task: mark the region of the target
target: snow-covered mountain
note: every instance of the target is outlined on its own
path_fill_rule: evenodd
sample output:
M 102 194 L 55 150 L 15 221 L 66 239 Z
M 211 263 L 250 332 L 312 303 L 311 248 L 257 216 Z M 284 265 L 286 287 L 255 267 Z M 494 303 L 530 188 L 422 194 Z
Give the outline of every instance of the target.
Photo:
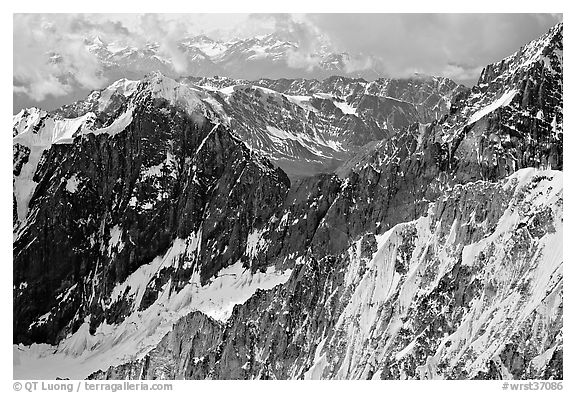
M 49 113 L 32 107 L 14 116 L 14 378 L 192 378 L 240 379 L 334 378 L 561 379 L 563 375 L 563 218 L 562 23 L 503 61 L 485 67 L 477 86 L 467 90 L 444 78 L 366 81 L 341 77 L 318 80 L 290 79 L 248 81 L 219 77 L 173 79 L 158 72 L 138 81 L 121 80 L 83 100 Z M 218 56 L 227 51 L 205 37 L 189 44 Z M 317 161 L 320 171 L 296 163 Z

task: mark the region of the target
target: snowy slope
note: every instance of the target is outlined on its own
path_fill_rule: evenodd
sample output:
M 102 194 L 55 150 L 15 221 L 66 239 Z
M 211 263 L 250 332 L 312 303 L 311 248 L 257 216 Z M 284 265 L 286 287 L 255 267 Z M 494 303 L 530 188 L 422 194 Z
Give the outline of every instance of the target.
M 382 234 L 366 233 L 343 253 L 341 263 L 328 257 L 317 263 L 311 255 L 298 259 L 290 279 L 270 290 L 258 293 L 237 308 L 219 334 L 213 336 L 207 326 L 188 325 L 189 316 L 180 320 L 177 329 L 167 334 L 158 346 L 143 357 L 95 374 L 96 378 L 218 378 L 399 379 L 535 379 L 558 378 L 563 347 L 562 328 L 562 221 L 563 177 L 561 172 L 526 168 L 496 183 L 481 181 L 449 188 L 429 209 L 427 214 L 415 220 L 398 224 Z M 195 334 L 205 334 L 203 343 L 187 343 Z M 182 358 L 179 349 L 183 344 L 195 359 Z
M 377 236 L 378 249 L 371 261 L 362 270 L 357 249 L 349 249 L 351 260 L 344 285 L 355 288 L 336 324 L 334 334 L 318 346 L 313 366 L 304 374 L 308 378 L 376 378 L 390 372 L 401 379 L 409 376 L 405 370 L 414 370 L 416 378 L 425 379 L 460 377 L 472 377 L 486 370 L 490 361 L 496 362 L 503 376 L 516 377 L 503 363 L 505 346 L 524 334 L 524 329 L 535 329 L 548 337 L 543 342 L 535 335 L 519 345 L 533 350 L 537 354 L 547 354 L 548 358 L 536 357 L 526 358 L 526 371 L 541 371 L 554 351 L 562 347 L 562 335 L 553 326 L 562 316 L 562 172 L 523 169 L 502 182 L 503 192 L 512 192 L 512 197 L 491 235 L 467 245 L 460 243 L 458 233 L 464 227 L 485 232 L 488 220 L 480 222 L 475 219 L 478 210 L 467 208 L 452 224 L 445 223 L 437 215 L 439 210 L 433 207 L 427 216 L 411 222 L 398 225 L 382 235 Z M 442 296 L 451 296 L 442 286 L 460 264 L 475 272 L 474 289 L 468 287 L 467 302 L 456 308 Z M 414 317 L 420 306 L 426 307 L 426 318 L 458 320 L 457 325 L 434 323 L 418 332 Z M 414 332 L 410 342 L 402 337 L 407 332 Z M 481 184 L 465 186 L 469 189 L 481 189 Z M 408 244 L 412 253 L 402 253 Z M 422 350 L 430 355 L 422 357 Z M 399 272 L 398 263 L 404 267 Z
M 18 220 L 23 221 L 28 211 L 28 204 L 35 190 L 37 183 L 34 179 L 35 172 L 44 152 L 53 145 L 72 143 L 74 136 L 92 129 L 94 121 L 94 114 L 90 113 L 74 119 L 58 119 L 39 109 L 33 108 L 29 110 L 23 110 L 13 118 L 13 125 L 14 163 L 19 167 L 18 173 L 14 175 L 14 183 L 13 188 L 18 209 Z M 21 165 L 17 165 L 21 162 L 25 162 Z
M 192 275 L 188 284 L 178 293 L 171 292 L 169 283 L 153 305 L 140 312 L 136 311 L 147 286 L 161 268 L 178 262 L 178 258 L 187 253 L 194 253 L 197 242 L 177 239 L 165 255 L 140 268 L 123 282 L 115 287 L 111 298 L 127 295 L 135 299 L 134 312 L 119 325 L 102 324 L 93 334 L 89 333 L 89 320 L 85 321 L 77 331 L 64 339 L 56 346 L 44 344 L 34 344 L 30 346 L 19 345 L 14 347 L 14 377 L 18 379 L 36 378 L 41 379 L 69 378 L 74 379 L 84 379 L 97 370 L 118 365 L 141 358 L 159 343 L 163 336 L 170 331 L 176 321 L 191 312 L 197 310 L 223 323 L 228 319 L 234 306 L 243 303 L 259 289 L 269 289 L 287 281 L 291 274 L 291 270 L 277 271 L 272 267 L 263 273 L 258 272 L 253 274 L 243 268 L 240 262 L 222 270 L 208 285 L 201 286 L 198 272 Z

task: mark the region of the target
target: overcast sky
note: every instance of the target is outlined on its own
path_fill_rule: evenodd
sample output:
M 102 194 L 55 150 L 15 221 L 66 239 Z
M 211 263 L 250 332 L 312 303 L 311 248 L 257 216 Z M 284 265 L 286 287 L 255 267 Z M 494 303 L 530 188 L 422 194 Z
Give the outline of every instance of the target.
M 353 53 L 378 60 L 383 74 L 392 77 L 405 77 L 417 73 L 445 76 L 469 85 L 474 83 L 484 65 L 497 61 L 518 50 L 520 46 L 539 36 L 561 20 L 561 15 L 555 14 L 174 14 L 170 15 L 162 14 L 16 14 L 14 18 L 13 53 L 14 111 L 29 105 L 54 107 L 82 97 L 87 91 L 103 87 L 112 82 L 100 73 L 102 66 L 94 55 L 85 49 L 84 38 L 98 34 L 105 41 L 140 47 L 151 41 L 159 43 L 161 52 L 177 66 L 182 55 L 175 44 L 182 37 L 205 34 L 214 39 L 225 40 L 250 37 L 273 32 L 286 33 L 299 40 L 301 53 L 294 53 L 296 61 L 290 64 L 296 69 L 306 69 L 306 54 L 317 50 L 318 46 L 328 41 L 334 51 Z M 53 52 L 59 53 L 63 59 L 58 64 L 48 63 L 48 54 Z M 66 83 L 67 78 L 75 79 L 74 87 Z M 180 67 L 178 73 L 187 74 L 186 67 Z M 358 67 L 364 67 L 367 62 L 361 62 Z

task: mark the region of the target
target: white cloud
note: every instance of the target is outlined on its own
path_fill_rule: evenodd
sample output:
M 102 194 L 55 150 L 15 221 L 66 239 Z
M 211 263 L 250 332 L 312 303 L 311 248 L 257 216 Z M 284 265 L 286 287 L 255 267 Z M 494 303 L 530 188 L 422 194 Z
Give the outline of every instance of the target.
M 22 92 L 39 101 L 49 95 L 56 96 L 64 95 L 70 92 L 76 83 L 79 87 L 94 89 L 101 87 L 107 81 L 101 77 L 101 66 L 97 58 L 87 50 L 83 42 L 83 36 L 73 32 L 69 19 L 55 16 L 50 20 L 38 15 L 26 14 L 15 14 L 14 19 L 14 52 L 13 63 L 15 86 L 14 92 Z
M 373 68 L 375 66 L 373 58 L 369 56 L 352 56 L 345 64 L 345 71 L 348 73 L 352 73 L 369 69 Z
M 463 80 L 474 80 L 478 78 L 484 66 L 479 66 L 470 68 L 457 65 L 453 64 L 448 64 L 436 75 L 441 76 L 454 80 L 462 81 Z
M 143 49 L 151 40 L 159 43 L 159 53 L 169 59 L 176 73 L 185 74 L 188 69 L 188 60 L 185 54 L 178 48 L 177 41 L 188 34 L 187 26 L 181 18 L 166 18 L 157 14 L 123 16 L 95 14 L 15 14 L 13 35 L 14 49 L 13 66 L 14 92 L 24 94 L 37 101 L 41 101 L 50 96 L 57 97 L 66 95 L 79 88 L 88 89 L 102 88 L 109 82 L 103 72 L 102 64 L 96 56 L 87 49 L 84 39 L 98 35 L 104 42 L 112 42 Z
M 428 74 L 450 76 L 457 79 L 469 79 L 477 76 L 483 66 L 501 59 L 519 49 L 519 47 L 547 31 L 557 20 L 557 16 L 546 14 L 311 14 L 306 16 L 308 23 L 314 25 L 317 30 L 328 37 L 338 51 L 369 54 L 378 61 L 386 74 L 392 77 L 406 77 L 416 71 Z
M 188 71 L 189 63 L 188 59 L 185 54 L 179 48 L 177 42 L 187 35 L 187 30 L 183 22 L 179 20 L 164 20 L 157 14 L 147 14 L 140 17 L 141 28 L 141 32 L 146 41 L 151 41 L 159 43 L 159 52 L 170 60 L 175 71 L 180 74 L 184 74 Z

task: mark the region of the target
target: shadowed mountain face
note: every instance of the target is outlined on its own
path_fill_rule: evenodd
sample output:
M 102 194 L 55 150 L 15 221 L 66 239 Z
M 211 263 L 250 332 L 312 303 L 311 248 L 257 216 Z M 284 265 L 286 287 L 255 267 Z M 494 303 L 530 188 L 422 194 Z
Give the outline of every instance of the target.
M 157 72 L 139 81 L 121 80 L 81 101 L 49 113 L 32 107 L 14 116 L 14 356 L 16 378 L 99 378 L 118 379 L 201 378 L 234 379 L 344 378 L 553 379 L 563 378 L 563 283 L 562 264 L 563 204 L 563 144 L 562 23 L 509 57 L 485 68 L 477 85 L 469 90 L 443 78 L 368 81 L 339 77 L 318 80 L 288 79 L 248 81 L 211 77 L 192 77 L 176 81 Z

